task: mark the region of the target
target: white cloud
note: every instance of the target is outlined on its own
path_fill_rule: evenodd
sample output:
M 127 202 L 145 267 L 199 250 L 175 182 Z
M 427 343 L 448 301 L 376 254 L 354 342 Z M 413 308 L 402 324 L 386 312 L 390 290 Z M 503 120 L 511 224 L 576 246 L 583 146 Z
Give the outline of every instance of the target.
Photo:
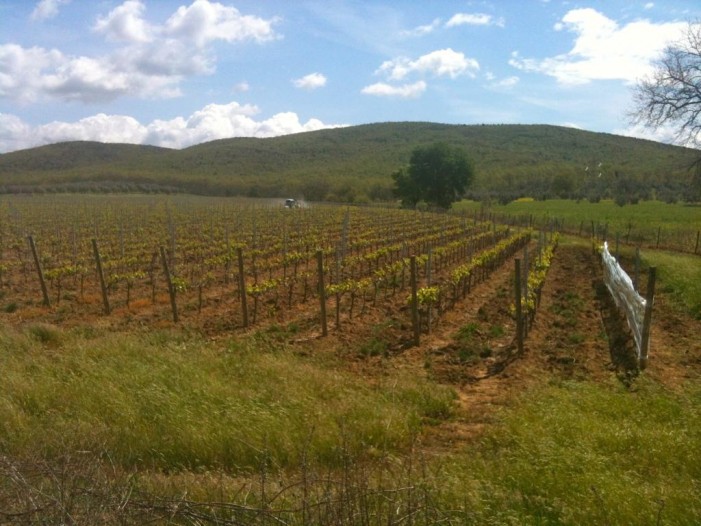
M 212 140 L 233 137 L 268 137 L 342 126 L 334 124 L 330 125 L 313 118 L 301 123 L 297 114 L 292 112 L 282 112 L 263 120 L 256 120 L 255 116 L 260 112 L 259 107 L 232 102 L 224 105 L 210 104 L 186 117 L 180 116 L 170 120 L 155 120 L 148 124 L 142 124 L 130 116 L 98 114 L 73 122 L 55 122 L 38 126 L 31 126 L 14 115 L 0 114 L 0 153 L 52 143 L 75 140 L 87 140 L 105 142 L 145 144 L 175 148 L 181 148 Z
M 104 34 L 107 38 L 112 40 L 130 43 L 147 42 L 152 41 L 154 37 L 152 28 L 143 20 L 142 15 L 145 10 L 144 4 L 139 0 L 128 0 L 114 9 L 105 17 L 99 17 L 93 29 L 100 34 Z
M 474 71 L 479 70 L 479 65 L 477 61 L 466 57 L 463 53 L 447 48 L 426 54 L 413 61 L 405 57 L 400 57 L 383 63 L 376 73 L 385 73 L 392 80 L 401 80 L 411 73 L 430 74 L 437 76 L 448 76 L 453 79 L 462 74 L 474 75 Z
M 411 30 L 401 32 L 402 36 L 420 37 L 431 33 L 435 31 L 439 26 L 440 28 L 441 21 L 438 17 L 429 24 L 418 26 Z
M 653 8 L 655 4 L 653 2 L 649 2 L 645 4 L 644 7 L 645 10 L 648 10 Z
M 505 78 L 491 83 L 489 87 L 500 89 L 508 89 L 512 88 L 517 85 L 520 81 L 519 77 L 515 76 L 510 76 Z M 492 81 L 493 79 L 487 79 Z
M 450 18 L 446 23 L 446 27 L 454 27 L 464 25 L 496 25 L 502 27 L 506 24 L 502 18 L 496 20 L 490 15 L 482 13 L 476 13 L 472 14 L 468 13 L 457 13 Z
M 40 98 L 50 80 L 48 72 L 56 73 L 67 61 L 63 54 L 56 50 L 48 50 L 36 47 L 30 48 L 24 48 L 16 44 L 0 45 L 0 97 L 12 99 L 22 103 L 32 102 Z
M 423 81 L 419 81 L 412 84 L 406 84 L 399 86 L 394 86 L 384 83 L 378 83 L 367 86 L 361 90 L 361 93 L 369 95 L 405 98 L 415 98 L 421 95 L 426 89 L 426 83 Z
M 214 40 L 222 40 L 229 42 L 252 40 L 259 42 L 263 42 L 279 38 L 273 29 L 273 25 L 278 19 L 266 20 L 255 16 L 243 15 L 235 8 L 207 0 L 196 0 L 188 7 L 182 6 L 165 22 L 164 33 L 170 37 L 187 40 L 199 46 L 203 46 Z
M 243 81 L 234 85 L 232 89 L 236 93 L 241 93 L 246 92 L 250 90 L 250 86 L 248 82 L 244 81 Z
M 58 15 L 60 5 L 69 4 L 71 0 L 41 0 L 35 7 L 30 16 L 32 20 L 38 21 L 52 18 Z
M 596 10 L 588 8 L 570 10 L 554 28 L 559 31 L 565 30 L 576 34 L 573 47 L 568 53 L 542 59 L 521 58 L 518 53 L 514 53 L 509 63 L 520 70 L 541 73 L 554 77 L 561 84 L 581 84 L 596 80 L 621 80 L 631 83 L 649 72 L 653 61 L 670 41 L 678 38 L 686 26 L 686 22 L 653 23 L 647 20 L 637 20 L 621 26 Z
M 109 101 L 125 95 L 135 95 L 145 97 L 172 97 L 179 93 L 176 86 L 180 79 L 179 73 L 140 70 L 138 66 L 139 54 L 135 52 L 126 56 L 102 57 L 94 58 L 82 56 L 78 57 L 69 57 L 56 50 L 48 50 L 41 48 L 24 48 L 15 44 L 0 45 L 0 96 L 23 103 L 27 103 L 49 98 L 54 98 L 91 103 Z
M 692 138 L 688 142 L 679 141 L 679 128 L 668 124 L 655 128 L 648 128 L 642 125 L 632 125 L 626 128 L 615 129 L 612 133 L 619 135 L 651 140 L 659 142 L 684 146 L 691 148 L 699 148 L 701 145 L 701 134 L 695 142 Z
M 94 23 L 93 30 L 110 41 L 122 43 L 111 54 L 98 56 L 68 56 L 55 49 L 50 50 L 37 47 L 27 48 L 14 44 L 0 45 L 0 96 L 24 103 L 51 98 L 89 103 L 104 102 L 127 96 L 151 98 L 168 98 L 180 95 L 179 85 L 184 78 L 195 75 L 209 75 L 215 72 L 216 58 L 208 45 L 215 40 L 230 42 L 249 40 L 260 42 L 279 37 L 272 28 L 276 20 L 243 15 L 237 10 L 209 0 L 196 0 L 188 7 L 181 7 L 162 25 L 151 25 L 144 19 L 145 5 L 142 0 L 127 0 Z
M 298 79 L 293 80 L 292 82 L 294 86 L 301 89 L 312 90 L 326 86 L 327 78 L 323 74 L 319 73 L 312 73 Z

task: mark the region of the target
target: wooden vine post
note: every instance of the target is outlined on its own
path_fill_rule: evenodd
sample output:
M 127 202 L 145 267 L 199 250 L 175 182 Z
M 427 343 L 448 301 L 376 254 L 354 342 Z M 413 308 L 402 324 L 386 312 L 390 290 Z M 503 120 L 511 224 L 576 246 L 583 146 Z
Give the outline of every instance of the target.
M 248 328 L 248 315 L 246 291 L 244 269 L 244 265 L 243 252 L 241 247 L 237 247 L 238 273 L 238 282 L 240 293 L 240 297 L 243 321 L 243 327 Z
M 316 254 L 318 277 L 318 287 L 320 306 L 320 311 L 322 331 L 322 336 L 327 336 L 328 332 L 326 309 L 326 298 L 324 282 L 323 255 L 323 250 L 318 250 Z
M 518 350 L 519 354 L 523 354 L 524 345 L 524 341 L 523 321 L 521 299 L 521 262 L 519 258 L 515 258 L 515 297 L 516 333 Z
M 646 304 L 643 321 L 641 345 L 640 353 L 639 366 L 641 370 L 646 368 L 648 360 L 648 351 L 652 314 L 652 310 L 654 299 L 656 276 L 656 267 L 650 267 L 648 277 L 646 300 Z
M 50 307 L 51 305 L 47 287 L 43 272 L 38 254 L 34 240 L 32 236 L 28 236 L 28 240 L 37 271 L 38 275 L 43 296 L 43 302 L 45 306 Z
M 101 258 L 98 247 L 97 240 L 93 238 L 92 241 L 93 252 L 96 264 L 97 272 L 100 284 L 103 301 L 104 314 L 109 315 L 111 311 L 108 294 L 107 288 L 105 280 Z
M 160 254 L 163 268 L 166 279 L 170 300 L 173 317 L 173 322 L 178 323 L 179 319 L 178 315 L 176 299 L 176 293 L 172 279 L 164 247 L 160 245 Z
M 418 310 L 417 287 L 417 271 L 416 256 L 411 256 L 410 261 L 410 274 L 411 296 L 411 307 L 412 321 L 414 345 L 418 346 L 420 343 L 420 331 Z

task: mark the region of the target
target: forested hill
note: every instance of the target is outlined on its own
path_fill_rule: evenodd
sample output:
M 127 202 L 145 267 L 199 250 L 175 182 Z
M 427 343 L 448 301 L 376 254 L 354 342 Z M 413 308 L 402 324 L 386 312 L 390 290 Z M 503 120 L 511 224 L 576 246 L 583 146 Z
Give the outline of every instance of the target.
M 213 141 L 180 150 L 143 146 L 89 142 L 72 142 L 51 145 L 0 155 L 0 191 L 156 191 L 166 189 L 208 194 L 304 197 L 311 200 L 359 201 L 390 198 L 391 173 L 408 163 L 412 150 L 417 146 L 440 141 L 464 147 L 475 164 L 476 178 L 472 191 L 477 198 L 487 195 L 506 200 L 519 196 L 546 197 L 610 197 L 622 192 L 634 199 L 656 197 L 669 200 L 683 198 L 693 175 L 689 168 L 701 152 L 651 141 L 548 125 L 451 125 L 415 122 L 371 124 L 324 130 L 264 139 L 238 138 Z

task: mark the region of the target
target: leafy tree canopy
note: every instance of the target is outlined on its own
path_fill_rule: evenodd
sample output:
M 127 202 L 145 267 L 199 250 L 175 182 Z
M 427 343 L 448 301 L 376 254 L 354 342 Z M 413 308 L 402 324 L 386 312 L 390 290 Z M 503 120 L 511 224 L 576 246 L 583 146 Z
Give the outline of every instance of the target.
M 463 149 L 440 142 L 427 146 L 419 146 L 413 150 L 408 166 L 399 170 L 392 175 L 395 185 L 394 190 L 395 196 L 401 198 L 403 206 L 414 208 L 420 200 L 430 205 L 445 209 L 451 208 L 452 203 L 461 199 L 474 179 L 474 171 L 473 164 Z

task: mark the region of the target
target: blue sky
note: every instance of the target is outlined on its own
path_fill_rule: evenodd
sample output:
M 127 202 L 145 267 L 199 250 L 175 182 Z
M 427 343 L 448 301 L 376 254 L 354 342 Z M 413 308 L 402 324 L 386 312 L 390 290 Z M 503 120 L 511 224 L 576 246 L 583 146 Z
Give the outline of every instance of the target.
M 689 22 L 701 19 L 701 3 L 697 0 L 627 1 L 494 0 L 490 1 L 366 0 L 0 0 L 0 153 L 66 140 L 90 140 L 147 144 L 178 148 L 220 138 L 243 136 L 267 137 L 328 127 L 391 121 L 427 121 L 456 124 L 504 123 L 565 125 L 595 131 L 671 140 L 670 130 L 647 131 L 631 126 L 626 115 L 631 106 L 631 85 L 650 72 L 650 64 L 668 42 L 679 37 Z

